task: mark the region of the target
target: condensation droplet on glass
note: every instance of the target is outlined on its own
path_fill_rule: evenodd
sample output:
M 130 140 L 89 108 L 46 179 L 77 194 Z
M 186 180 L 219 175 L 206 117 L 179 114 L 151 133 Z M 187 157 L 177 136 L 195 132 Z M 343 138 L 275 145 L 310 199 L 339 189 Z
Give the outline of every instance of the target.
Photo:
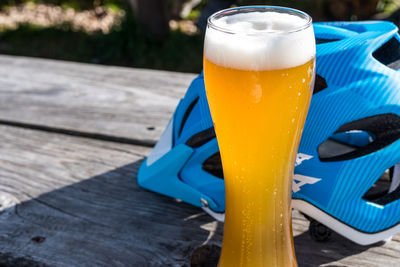
M 294 117 L 292 120 L 292 123 L 296 122 L 295 121 Z
M 302 82 L 305 83 L 306 81 L 305 77 L 304 79 L 303 77 Z
M 309 67 L 308 72 L 308 76 L 310 77 L 312 75 L 313 69 L 314 68 Z
M 298 94 L 300 97 L 301 93 L 301 92 L 299 92 Z

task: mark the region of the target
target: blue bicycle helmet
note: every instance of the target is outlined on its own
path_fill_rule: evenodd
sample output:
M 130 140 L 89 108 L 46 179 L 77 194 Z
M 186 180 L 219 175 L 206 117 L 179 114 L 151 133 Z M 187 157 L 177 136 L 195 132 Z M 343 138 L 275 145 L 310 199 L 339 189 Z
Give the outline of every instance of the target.
M 297 157 L 293 185 L 293 207 L 327 227 L 357 243 L 365 245 L 388 239 L 400 230 L 400 130 L 400 47 L 400 39 L 395 25 L 388 22 L 367 21 L 369 22 L 348 22 L 314 23 L 317 45 L 317 71 L 316 84 Z M 219 220 L 223 220 L 225 201 L 223 176 L 217 143 L 204 89 L 203 77 L 201 73 L 191 84 L 185 96 L 180 102 L 172 118 L 156 146 L 140 168 L 138 175 L 139 185 L 150 190 L 176 198 L 200 207 Z M 381 184 L 382 177 L 391 180 Z

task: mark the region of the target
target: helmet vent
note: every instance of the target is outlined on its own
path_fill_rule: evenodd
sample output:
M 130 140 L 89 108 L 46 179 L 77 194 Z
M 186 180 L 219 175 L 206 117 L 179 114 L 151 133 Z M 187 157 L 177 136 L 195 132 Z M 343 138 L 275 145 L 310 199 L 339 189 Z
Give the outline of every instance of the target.
M 373 136 L 369 133 L 364 131 L 354 130 L 334 134 L 319 146 L 318 149 L 319 157 L 321 161 L 336 161 L 335 159 L 339 157 L 353 153 L 359 148 L 363 147 L 373 141 Z
M 185 124 L 188 118 L 194 107 L 199 100 L 199 97 L 196 97 L 190 104 L 187 109 L 182 119 L 182 120 L 178 134 L 178 136 L 180 136 L 184 127 Z
M 223 173 L 221 159 L 219 151 L 211 156 L 205 161 L 204 162 L 202 168 L 205 171 L 221 179 L 224 179 Z
M 326 80 L 321 76 L 317 74 L 316 73 L 314 89 L 313 94 L 315 94 L 327 88 L 328 86 Z
M 400 164 L 398 164 L 388 169 L 384 173 L 366 193 L 364 194 L 363 199 L 380 205 L 386 205 L 396 200 L 400 199 Z
M 373 57 L 380 62 L 390 68 L 395 70 L 399 70 L 400 68 L 400 41 L 393 37 L 373 53 Z
M 396 141 L 400 138 L 400 117 L 394 114 L 388 113 L 390 114 L 382 114 L 365 118 L 342 125 L 336 132 L 318 147 L 319 157 L 321 161 L 339 161 L 353 159 L 375 152 L 387 146 Z
M 215 138 L 216 138 L 216 133 L 215 135 L 214 127 L 211 127 L 196 134 L 191 137 L 187 140 L 185 144 L 193 148 L 196 148 L 201 146 Z
M 341 39 L 334 39 L 320 38 L 316 38 L 316 44 L 330 43 L 331 42 L 339 41 Z

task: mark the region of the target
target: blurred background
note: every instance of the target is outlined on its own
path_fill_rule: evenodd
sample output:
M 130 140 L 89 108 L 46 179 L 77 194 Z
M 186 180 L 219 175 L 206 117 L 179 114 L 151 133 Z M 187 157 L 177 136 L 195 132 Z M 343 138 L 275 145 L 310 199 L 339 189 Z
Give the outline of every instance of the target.
M 217 10 L 237 5 L 251 5 L 262 4 L 288 6 L 300 9 L 312 15 L 314 21 L 383 19 L 392 21 L 398 25 L 400 21 L 400 0 L 304 0 L 268 1 L 230 0 L 42 0 L 0 0 L 0 53 L 5 54 L 57 59 L 100 64 L 159 69 L 187 72 L 200 72 L 202 64 L 203 33 L 207 17 Z

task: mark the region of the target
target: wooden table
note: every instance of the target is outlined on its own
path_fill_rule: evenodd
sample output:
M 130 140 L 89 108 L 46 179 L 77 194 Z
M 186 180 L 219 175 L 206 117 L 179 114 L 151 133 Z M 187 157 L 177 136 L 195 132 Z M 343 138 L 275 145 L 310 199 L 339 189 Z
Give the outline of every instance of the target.
M 170 72 L 100 66 L 20 57 L 0 56 L 0 265 L 19 266 L 189 266 L 192 250 L 203 244 L 215 244 L 220 245 L 223 225 L 207 215 L 200 209 L 139 188 L 136 181 L 137 169 L 165 127 L 177 104 L 195 75 Z M 336 234 L 326 243 L 317 243 L 310 238 L 308 232 L 308 221 L 295 210 L 293 224 L 297 257 L 301 266 L 400 266 L 400 235 L 394 236 L 393 241 L 383 245 L 363 247 L 355 244 Z

